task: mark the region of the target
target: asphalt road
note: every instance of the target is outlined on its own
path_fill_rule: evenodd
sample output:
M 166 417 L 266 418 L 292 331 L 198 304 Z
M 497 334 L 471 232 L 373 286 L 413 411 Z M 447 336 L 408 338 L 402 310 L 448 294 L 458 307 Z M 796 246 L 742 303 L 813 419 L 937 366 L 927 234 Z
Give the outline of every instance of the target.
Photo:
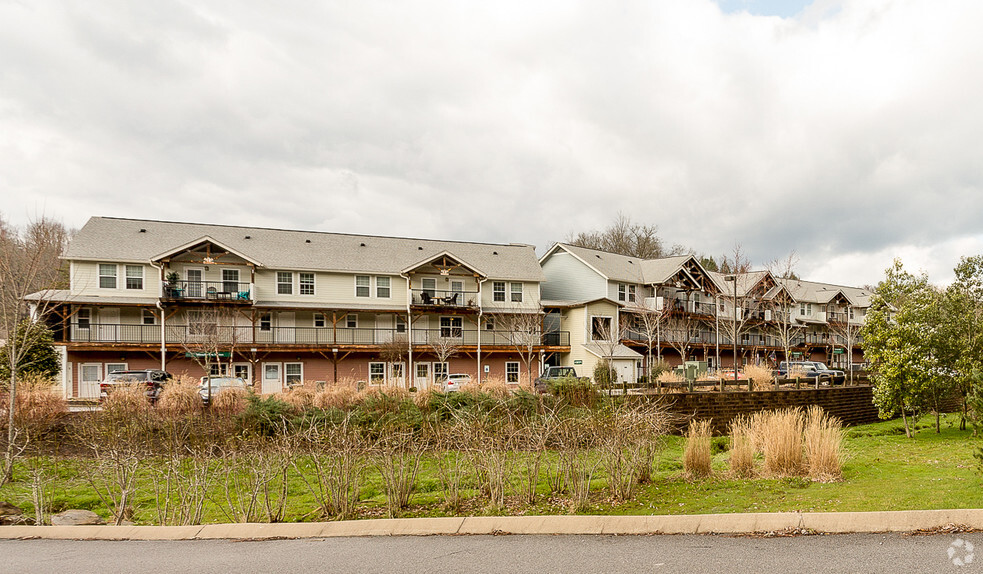
M 453 536 L 344 538 L 254 541 L 124 541 L 0 540 L 0 574 L 43 573 L 137 572 L 142 574 L 180 572 L 202 574 L 235 572 L 239 573 L 376 572 L 388 574 L 419 572 L 542 572 L 713 572 L 726 573 L 843 572 L 884 573 L 915 572 L 983 572 L 983 532 L 954 535 L 911 536 L 896 534 L 858 534 L 772 538 L 683 535 L 637 536 Z M 957 567 L 948 553 L 951 545 L 954 559 L 967 558 L 967 544 L 952 545 L 957 541 L 972 543 L 981 560 Z

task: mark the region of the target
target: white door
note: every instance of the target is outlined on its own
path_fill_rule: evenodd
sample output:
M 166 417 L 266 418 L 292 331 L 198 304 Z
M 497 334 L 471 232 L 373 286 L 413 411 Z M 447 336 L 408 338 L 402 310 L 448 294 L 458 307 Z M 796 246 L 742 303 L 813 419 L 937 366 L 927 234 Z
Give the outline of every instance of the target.
M 186 269 L 187 283 L 185 297 L 202 298 L 204 293 L 203 278 L 203 269 Z
M 270 394 L 282 392 L 282 367 L 280 363 L 263 363 L 262 394 Z
M 276 342 L 291 344 L 296 341 L 295 324 L 295 312 L 279 312 L 277 319 L 277 333 Z
M 635 373 L 633 361 L 616 361 L 615 363 L 616 371 L 619 383 L 635 383 Z
M 88 364 L 81 364 L 80 373 L 79 398 L 99 398 L 100 394 L 100 389 L 99 384 L 102 378 L 102 367 L 101 363 L 92 363 Z
M 415 385 L 419 391 L 426 390 L 429 386 L 429 375 L 430 367 L 429 363 L 416 363 L 415 368 Z
M 97 340 L 101 342 L 114 342 L 119 341 L 119 332 L 120 314 L 118 308 L 103 308 L 98 311 L 99 323 L 97 329 L 98 335 Z

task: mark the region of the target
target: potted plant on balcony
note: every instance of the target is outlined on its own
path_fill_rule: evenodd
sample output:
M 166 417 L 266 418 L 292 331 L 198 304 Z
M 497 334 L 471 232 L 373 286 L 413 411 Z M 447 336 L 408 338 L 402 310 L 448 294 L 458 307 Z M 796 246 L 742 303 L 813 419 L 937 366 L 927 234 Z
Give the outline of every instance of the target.
M 179 284 L 179 277 L 178 272 L 172 271 L 166 275 L 165 294 L 169 297 L 176 297 L 180 296 L 181 290 Z

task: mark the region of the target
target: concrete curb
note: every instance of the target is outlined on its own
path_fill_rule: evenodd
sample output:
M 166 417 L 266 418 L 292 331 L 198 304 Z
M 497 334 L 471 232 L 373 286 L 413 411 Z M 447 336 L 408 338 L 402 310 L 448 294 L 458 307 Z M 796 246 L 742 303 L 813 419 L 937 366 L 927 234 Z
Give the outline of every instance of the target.
M 983 509 L 823 513 L 759 513 L 639 516 L 499 516 L 364 520 L 311 523 L 249 523 L 188 526 L 0 526 L 0 539 L 144 540 L 267 539 L 282 539 L 378 536 L 477 535 L 501 534 L 542 535 L 565 534 L 596 535 L 689 534 L 715 533 L 744 534 L 800 529 L 824 533 L 904 532 L 936 529 L 951 525 L 983 530 Z

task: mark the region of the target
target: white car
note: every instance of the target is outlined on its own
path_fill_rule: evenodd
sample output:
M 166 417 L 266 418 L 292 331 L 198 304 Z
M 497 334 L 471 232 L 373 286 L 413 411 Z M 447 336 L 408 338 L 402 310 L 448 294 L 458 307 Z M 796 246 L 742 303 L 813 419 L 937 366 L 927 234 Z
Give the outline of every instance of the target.
M 464 386 L 472 382 L 472 377 L 468 374 L 450 374 L 441 384 L 441 390 L 444 392 L 454 392 L 459 390 Z
M 216 396 L 221 390 L 228 388 L 241 388 L 245 389 L 249 387 L 243 378 L 238 377 L 218 376 L 210 378 L 211 394 L 212 397 Z M 203 401 L 207 404 L 209 400 L 208 377 L 202 377 L 201 380 L 199 393 Z

